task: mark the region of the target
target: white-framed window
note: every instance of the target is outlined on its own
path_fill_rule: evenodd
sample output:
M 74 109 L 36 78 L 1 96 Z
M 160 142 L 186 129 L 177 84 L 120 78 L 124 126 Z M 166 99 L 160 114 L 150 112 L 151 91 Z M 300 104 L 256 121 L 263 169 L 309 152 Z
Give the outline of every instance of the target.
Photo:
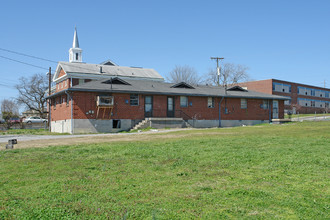
M 188 100 L 187 96 L 180 96 L 180 106 L 183 107 L 187 107 L 188 105 Z
M 97 96 L 97 106 L 112 106 L 114 102 L 114 97 L 112 96 Z
M 262 109 L 268 109 L 269 108 L 268 104 L 268 100 L 263 100 Z
M 214 108 L 214 97 L 208 97 L 208 108 Z
M 130 105 L 133 106 L 138 106 L 139 104 L 139 98 L 138 94 L 130 94 Z
M 52 101 L 53 107 L 54 105 L 54 111 L 56 108 L 56 98 L 53 98 Z
M 66 106 L 69 106 L 69 98 L 70 98 L 68 94 L 67 93 L 66 102 Z
M 241 99 L 241 109 L 247 109 L 247 99 Z

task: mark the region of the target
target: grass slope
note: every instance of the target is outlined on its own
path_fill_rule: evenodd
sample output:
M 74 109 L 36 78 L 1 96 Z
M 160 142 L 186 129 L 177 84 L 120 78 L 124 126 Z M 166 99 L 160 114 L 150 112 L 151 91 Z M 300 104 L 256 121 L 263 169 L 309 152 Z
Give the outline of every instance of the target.
M 190 135 L 186 138 L 165 140 L 161 138 L 164 134 L 154 134 L 160 138 L 152 141 L 125 142 L 55 147 L 4 151 L 0 151 L 0 219 L 63 219 L 102 219 L 106 218 L 119 219 L 193 219 L 197 218 L 204 219 L 238 218 L 253 219 L 279 218 L 288 219 L 329 219 L 329 153 L 330 143 L 329 122 L 306 122 L 284 125 L 271 125 L 222 129 L 214 129 L 186 131 L 181 132 Z

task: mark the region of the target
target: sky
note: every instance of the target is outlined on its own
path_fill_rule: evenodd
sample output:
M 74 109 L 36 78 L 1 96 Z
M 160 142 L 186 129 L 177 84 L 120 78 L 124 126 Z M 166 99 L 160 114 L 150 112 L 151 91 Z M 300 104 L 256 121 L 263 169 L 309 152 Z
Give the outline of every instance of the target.
M 249 68 L 248 73 L 252 80 L 259 80 L 271 78 L 317 86 L 330 88 L 330 0 L 309 1 L 305 0 L 202 0 L 144 0 L 72 1 L 68 0 L 44 1 L 11 0 L 1 2 L 0 12 L 0 101 L 6 98 L 13 98 L 18 95 L 15 87 L 20 77 L 29 77 L 37 73 L 47 74 L 49 66 L 55 71 L 58 61 L 69 61 L 69 50 L 72 46 L 74 27 L 77 26 L 80 47 L 83 51 L 83 63 L 100 63 L 109 59 L 121 66 L 133 66 L 156 69 L 165 78 L 176 65 L 187 65 L 196 69 L 199 75 L 203 75 L 216 66 L 216 62 L 209 57 L 224 57 L 223 62 L 244 65 Z M 6 51 L 7 50 L 17 52 L 49 60 L 53 62 L 35 59 Z M 20 62 L 34 65 L 27 65 Z

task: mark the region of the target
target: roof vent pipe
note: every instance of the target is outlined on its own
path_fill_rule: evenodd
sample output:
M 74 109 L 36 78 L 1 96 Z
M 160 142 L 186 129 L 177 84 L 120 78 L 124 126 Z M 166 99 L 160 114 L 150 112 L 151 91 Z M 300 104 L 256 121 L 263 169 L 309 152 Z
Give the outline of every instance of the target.
M 102 66 L 100 66 L 100 73 L 102 73 Z

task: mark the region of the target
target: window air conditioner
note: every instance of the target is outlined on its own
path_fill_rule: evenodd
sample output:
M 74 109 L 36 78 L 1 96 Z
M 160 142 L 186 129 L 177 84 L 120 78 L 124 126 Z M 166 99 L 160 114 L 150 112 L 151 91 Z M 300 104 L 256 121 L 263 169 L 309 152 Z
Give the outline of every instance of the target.
M 97 106 L 113 106 L 114 102 L 114 100 L 113 96 L 97 96 Z

